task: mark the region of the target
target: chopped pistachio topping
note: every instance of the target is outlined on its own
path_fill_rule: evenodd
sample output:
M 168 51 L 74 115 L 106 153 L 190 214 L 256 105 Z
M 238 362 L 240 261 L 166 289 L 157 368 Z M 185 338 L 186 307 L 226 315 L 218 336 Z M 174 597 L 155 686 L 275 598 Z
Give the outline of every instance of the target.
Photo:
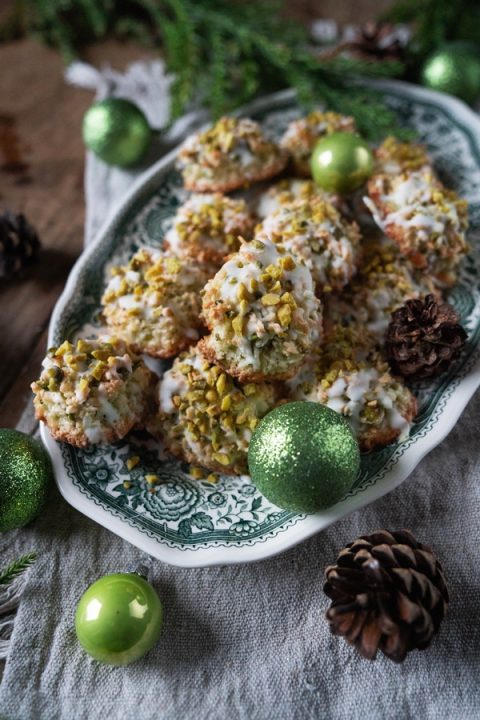
M 150 485 L 154 485 L 158 483 L 160 478 L 157 474 L 146 474 L 145 477 L 146 482 Z
M 206 287 L 203 302 L 203 313 L 211 334 L 207 341 L 221 362 L 225 357 L 227 371 L 246 379 L 254 378 L 257 370 L 266 378 L 292 372 L 293 367 L 299 364 L 305 351 L 318 337 L 321 329 L 320 304 L 314 296 L 311 274 L 301 260 L 294 260 L 291 255 L 279 253 L 279 248 L 266 237 L 243 245 L 238 253 L 230 258 Z M 233 275 L 238 281 L 234 287 L 230 284 Z
M 264 219 L 263 223 L 257 228 L 257 232 L 264 233 L 277 245 L 283 248 L 289 254 L 282 258 L 280 264 L 286 270 L 292 269 L 293 256 L 303 261 L 310 270 L 319 290 L 326 286 L 340 289 L 347 284 L 356 270 L 359 255 L 360 233 L 357 225 L 346 221 L 332 204 L 319 196 L 314 196 L 308 199 L 298 199 L 280 206 Z
M 206 362 L 194 347 L 187 353 L 183 353 L 164 376 L 159 387 L 161 425 L 166 433 L 168 446 L 175 452 L 181 451 L 186 460 L 196 459 L 204 467 L 236 469 L 241 472 L 246 471 L 246 454 L 252 430 L 263 415 L 275 405 L 276 397 L 274 388 L 264 383 L 243 385 L 238 383 L 216 366 Z M 173 397 L 179 398 L 176 404 L 172 402 Z
M 140 461 L 140 457 L 138 455 L 134 455 L 127 459 L 126 463 L 128 470 L 132 470 L 133 468 L 137 466 Z

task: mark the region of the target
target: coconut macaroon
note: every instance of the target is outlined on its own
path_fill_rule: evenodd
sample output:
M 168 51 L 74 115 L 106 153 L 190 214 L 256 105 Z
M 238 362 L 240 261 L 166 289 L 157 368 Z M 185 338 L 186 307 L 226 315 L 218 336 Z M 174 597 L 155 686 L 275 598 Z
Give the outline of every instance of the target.
M 311 272 L 318 292 L 342 289 L 350 280 L 356 271 L 360 252 L 360 230 L 355 222 L 347 222 L 333 205 L 315 194 L 307 199 L 300 199 L 283 205 L 266 218 L 256 231 L 259 238 L 264 234 L 276 244 L 280 245 L 296 258 L 301 258 Z
M 177 166 L 181 171 L 186 189 L 196 192 L 228 192 L 274 176 L 283 170 L 287 162 L 287 153 L 270 140 L 265 137 L 259 124 L 252 120 L 244 118 L 223 117 L 209 129 L 190 135 L 179 150 Z
M 201 303 L 200 291 L 213 271 L 201 264 L 195 264 L 151 248 L 142 248 L 130 260 L 127 265 L 112 267 L 111 272 L 112 276 L 102 297 L 103 313 L 109 327 L 136 351 L 160 358 L 172 357 L 199 340 L 202 324 L 200 319 Z
M 311 174 L 310 165 L 310 158 L 314 147 L 317 141 L 326 135 L 336 132 L 356 132 L 354 117 L 344 116 L 334 112 L 325 112 L 316 110 L 301 118 L 290 123 L 279 144 L 289 152 L 295 173 L 308 178 Z
M 426 170 L 432 170 L 432 162 L 424 146 L 420 144 L 406 142 L 402 142 L 389 135 L 374 152 L 376 164 L 375 172 L 379 172 L 394 175 L 404 172 L 417 171 L 421 169 Z
M 367 451 L 384 446 L 396 440 L 402 441 L 408 436 L 411 424 L 417 412 L 416 399 L 402 380 L 391 375 L 388 364 L 369 344 L 369 339 L 359 331 L 338 327 L 331 333 L 322 349 L 299 373 L 299 378 L 294 378 L 289 384 L 292 399 L 318 402 L 343 415 L 350 425 L 357 438 L 362 451 Z
M 165 373 L 158 387 L 159 414 L 154 422 L 154 435 L 160 431 L 170 452 L 188 462 L 197 463 L 211 470 L 229 474 L 239 474 L 247 472 L 247 452 L 252 433 L 260 420 L 279 400 L 274 386 L 266 383 L 243 385 L 231 378 L 217 366 L 211 363 L 194 347 L 179 356 L 174 362 L 172 368 Z
M 205 287 L 203 301 L 203 316 L 211 334 L 200 341 L 200 348 L 207 358 L 223 367 L 227 372 L 243 381 L 261 381 L 267 379 L 282 379 L 290 377 L 302 362 L 304 356 L 320 338 L 322 317 L 320 301 L 315 297 L 311 273 L 301 260 L 296 260 L 282 248 L 265 239 L 243 244 L 238 252 L 229 259 Z
M 362 245 L 362 262 L 358 272 L 348 287 L 339 294 L 333 293 L 325 297 L 324 320 L 326 327 L 334 326 L 340 323 L 349 323 L 364 328 L 378 339 L 382 339 L 391 318 L 391 313 L 410 299 L 416 299 L 426 294 L 433 293 L 439 297 L 439 292 L 429 275 L 414 270 L 395 244 L 386 238 L 367 238 Z
M 259 196 L 256 208 L 256 213 L 259 218 L 263 219 L 270 215 L 282 207 L 300 199 L 307 201 L 314 197 L 320 197 L 338 207 L 341 202 L 340 196 L 328 192 L 319 187 L 313 180 L 306 180 L 295 178 L 289 178 L 280 181 L 270 187 Z
M 79 447 L 86 447 L 92 444 L 115 442 L 123 437 L 143 420 L 147 407 L 148 400 L 154 377 L 143 361 L 123 341 L 115 339 L 101 340 L 80 340 L 73 344 L 66 341 L 58 347 L 50 348 L 43 362 L 43 369 L 39 379 L 30 386 L 35 394 L 34 403 L 37 419 L 46 424 L 54 438 Z
M 194 194 L 178 209 L 174 219 L 172 228 L 167 232 L 164 244 L 165 248 L 180 257 L 197 262 L 211 263 L 220 266 L 227 255 L 237 251 L 240 245 L 239 235 L 249 240 L 253 232 L 254 221 L 243 199 L 234 199 L 219 193 L 213 194 Z
M 456 279 L 456 269 L 459 263 L 468 250 L 465 234 L 468 225 L 466 201 L 460 199 L 454 191 L 448 190 L 437 180 L 430 170 L 419 170 L 394 176 L 383 174 L 376 175 L 368 183 L 368 197 L 364 201 L 378 224 L 388 237 L 395 241 L 402 252 L 413 266 L 433 275 L 440 285 L 446 287 L 453 285 Z

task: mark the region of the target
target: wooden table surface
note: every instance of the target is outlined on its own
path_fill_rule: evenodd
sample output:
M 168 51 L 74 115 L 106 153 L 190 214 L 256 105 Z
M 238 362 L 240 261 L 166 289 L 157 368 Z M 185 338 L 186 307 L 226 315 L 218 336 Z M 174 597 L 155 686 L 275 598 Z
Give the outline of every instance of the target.
M 54 305 L 63 288 L 70 269 L 82 249 L 84 214 L 83 176 L 84 168 L 84 149 L 81 137 L 82 116 L 92 100 L 91 93 L 64 83 L 62 61 L 57 53 L 30 39 L 0 45 L 0 210 L 8 209 L 24 213 L 37 230 L 42 242 L 42 250 L 38 261 L 23 278 L 0 284 L 0 427 L 15 427 L 31 395 L 30 382 L 38 376 L 41 360 L 45 352 L 48 323 Z M 390 4 L 390 0 L 365 0 L 342 2 L 335 0 L 299 0 L 289 7 L 302 17 L 334 17 L 341 22 L 361 22 L 373 17 Z M 109 41 L 90 48 L 84 59 L 97 66 L 107 63 L 120 70 L 135 60 L 154 56 L 133 45 Z
M 0 210 L 8 209 L 24 213 L 37 230 L 42 241 L 42 249 L 36 264 L 32 266 L 23 278 L 0 284 L 0 427 L 14 427 L 31 395 L 29 385 L 38 374 L 45 348 L 49 318 L 56 301 L 63 288 L 70 269 L 82 250 L 84 214 L 83 174 L 84 170 L 84 149 L 81 137 L 81 119 L 92 100 L 91 92 L 67 85 L 63 78 L 63 64 L 58 54 L 29 39 L 0 46 Z M 108 41 L 90 51 L 87 59 L 98 66 L 106 62 L 120 70 L 133 61 L 149 55 L 137 47 Z

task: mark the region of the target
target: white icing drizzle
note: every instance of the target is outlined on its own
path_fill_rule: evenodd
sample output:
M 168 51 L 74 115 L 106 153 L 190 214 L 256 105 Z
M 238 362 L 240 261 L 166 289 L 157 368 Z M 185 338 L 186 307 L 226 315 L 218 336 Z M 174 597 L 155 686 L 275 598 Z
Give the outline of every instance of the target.
M 261 226 L 261 231 L 272 237 L 296 258 L 301 257 L 312 274 L 314 281 L 321 287 L 326 285 L 343 286 L 350 280 L 355 269 L 356 249 L 348 236 L 341 220 L 333 221 L 328 215 L 321 222 L 315 220 L 311 202 L 301 199 L 280 206 L 265 218 Z M 298 230 L 299 225 L 303 230 Z
M 220 301 L 230 306 L 233 311 L 239 312 L 238 287 L 240 281 L 248 288 L 253 278 L 262 286 L 260 277 L 268 265 L 278 266 L 282 255 L 268 237 L 262 235 L 262 240 L 243 244 L 238 253 L 225 263 L 218 273 L 207 285 L 205 291 L 206 297 L 212 291 L 219 295 Z M 276 307 L 265 305 L 259 299 L 250 301 L 249 309 L 245 314 L 247 332 L 243 335 L 235 337 L 236 351 L 236 362 L 239 367 L 261 369 L 263 348 L 271 338 L 272 334 L 285 334 L 285 329 L 277 322 Z M 297 303 L 297 312 L 303 312 L 305 322 L 309 324 L 308 333 L 311 344 L 319 337 L 320 318 L 313 320 L 319 311 L 319 301 L 314 297 L 312 276 L 306 266 L 297 259 L 294 270 L 283 270 L 283 284 L 287 281 L 292 284 L 292 293 Z M 223 352 L 222 347 L 232 343 L 226 336 L 226 327 L 219 323 L 210 339 L 219 354 Z M 284 352 L 290 352 L 288 343 L 294 341 L 297 336 L 294 319 L 288 330 L 288 337 L 283 342 Z M 291 350 L 294 355 L 298 351 L 292 344 Z M 253 332 L 256 337 L 254 341 L 250 339 Z M 267 293 L 266 288 L 261 293 Z
M 368 402 L 374 399 L 385 412 L 381 427 L 388 427 L 398 431 L 400 440 L 408 436 L 410 425 L 407 420 L 401 413 L 395 399 L 396 391 L 392 388 L 393 378 L 381 377 L 380 371 L 374 366 L 362 368 L 355 371 L 347 372 L 342 376 L 338 377 L 326 391 L 322 388 L 321 379 L 314 377 L 315 365 L 315 358 L 311 358 L 288 384 L 292 398 L 320 402 L 346 418 L 349 422 L 354 432 L 360 436 L 369 432 L 368 425 L 363 420 L 361 416 Z
M 187 201 L 178 209 L 171 228 L 167 233 L 165 238 L 170 247 L 169 249 L 181 255 L 184 250 L 190 243 L 190 233 L 196 232 L 195 243 L 210 247 L 224 254 L 228 252 L 225 235 L 232 234 L 240 234 L 250 227 L 251 218 L 244 200 L 234 199 L 219 193 L 191 194 Z
M 102 442 L 103 438 L 103 433 L 102 428 L 98 425 L 94 425 L 90 426 L 84 426 L 84 432 L 86 436 L 90 443 L 95 444 Z
M 188 389 L 183 374 L 179 372 L 177 372 L 175 368 L 172 368 L 166 372 L 165 372 L 157 387 L 159 406 L 161 411 L 168 414 L 177 411 L 172 401 L 173 395 L 181 395 Z
M 441 208 L 434 200 L 433 194 L 439 187 L 430 172 L 412 172 L 407 177 L 399 176 L 391 181 L 392 189 L 387 193 L 381 195 L 380 199 L 383 204 L 396 208 L 382 215 L 370 198 L 364 198 L 364 202 L 370 210 L 376 222 L 382 229 L 391 225 L 396 225 L 407 229 L 413 227 L 418 230 L 418 239 L 427 240 L 430 235 L 444 232 L 446 223 L 450 222 L 454 228 L 460 230 L 460 221 L 455 203 L 444 197 Z

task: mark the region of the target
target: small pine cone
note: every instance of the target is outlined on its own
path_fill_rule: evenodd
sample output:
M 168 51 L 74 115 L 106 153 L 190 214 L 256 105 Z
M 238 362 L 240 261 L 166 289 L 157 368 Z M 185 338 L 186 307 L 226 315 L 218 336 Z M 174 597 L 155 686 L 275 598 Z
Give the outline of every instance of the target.
M 386 334 L 385 350 L 393 372 L 409 379 L 418 379 L 434 377 L 448 370 L 453 363 L 459 356 L 468 335 L 461 325 L 459 315 L 449 303 L 438 303 L 434 296 L 430 294 L 423 299 L 408 300 L 403 306 L 393 312 Z
M 369 21 L 354 30 L 344 45 L 354 56 L 372 60 L 403 61 L 406 55 L 406 47 L 408 38 L 404 30 L 399 30 L 398 27 L 387 22 L 381 22 Z
M 355 646 L 363 657 L 373 660 L 379 650 L 395 662 L 402 662 L 410 650 L 427 648 L 436 633 L 446 612 L 449 598 L 441 565 L 430 548 L 417 542 L 409 530 L 392 532 L 381 530 L 370 535 L 362 536 L 345 547 L 339 554 L 336 565 L 327 567 L 324 591 L 333 602 L 326 615 L 332 634 L 344 636 L 349 643 Z
M 32 262 L 38 253 L 40 246 L 40 242 L 35 230 L 28 222 L 23 214 L 17 214 L 7 211 L 0 215 L 0 279 L 8 279 L 17 274 Z

